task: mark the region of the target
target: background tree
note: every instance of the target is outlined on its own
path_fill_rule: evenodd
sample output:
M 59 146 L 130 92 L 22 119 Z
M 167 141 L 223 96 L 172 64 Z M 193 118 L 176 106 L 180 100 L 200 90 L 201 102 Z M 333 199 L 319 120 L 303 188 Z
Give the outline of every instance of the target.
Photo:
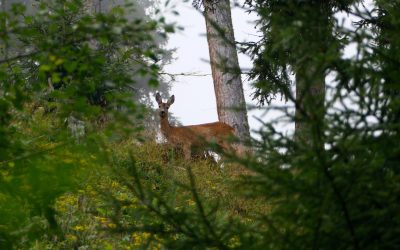
M 129 86 L 129 92 L 132 93 L 134 99 L 148 105 L 153 97 L 152 88 L 148 84 L 148 78 L 142 77 L 135 77 L 138 70 L 144 62 L 138 62 L 137 59 L 128 61 L 123 63 L 119 63 L 119 67 L 127 71 L 130 69 L 132 72 L 131 77 L 135 79 L 135 83 Z M 102 0 L 85 0 L 84 3 L 84 10 L 86 10 L 88 14 L 105 13 L 109 12 L 112 8 L 125 6 L 127 1 L 121 0 L 116 1 Z M 172 52 L 164 49 L 163 48 L 167 41 L 167 38 L 163 36 L 160 32 L 154 31 L 152 35 L 153 42 L 152 46 L 159 52 L 156 59 L 156 64 L 152 66 L 161 68 L 170 61 Z M 146 22 L 151 21 L 151 18 L 146 13 L 149 7 L 155 7 L 157 5 L 153 1 L 150 0 L 146 1 L 140 1 L 134 4 L 134 8 L 129 9 L 131 13 L 125 13 L 125 18 L 130 21 L 139 20 Z M 10 0 L 4 0 L 4 9 L 10 9 L 11 4 L 19 3 L 23 4 L 27 10 L 25 12 L 32 15 L 37 14 L 40 1 Z M 170 87 L 168 83 L 161 78 L 157 77 L 152 79 L 155 85 L 158 80 L 158 91 L 167 95 Z M 14 52 L 19 52 L 28 48 L 22 47 L 18 49 L 15 45 Z M 60 27 L 71 24 L 67 20 L 63 22 L 65 24 L 59 23 Z M 108 54 L 108 56 L 111 60 L 112 55 Z M 162 16 L 155 16 L 155 18 L 159 18 Z M 146 46 L 145 42 L 142 46 Z
M 235 39 L 231 15 L 230 0 L 205 0 L 203 1 L 194 1 L 193 4 L 200 9 L 201 4 L 204 8 L 204 15 L 206 22 L 207 35 L 212 73 L 219 121 L 223 122 L 232 126 L 236 130 L 236 134 L 241 141 L 248 140 L 250 137 L 246 106 L 241 78 L 241 70 L 239 66 Z
M 256 80 L 254 98 L 258 99 L 261 105 L 268 103 L 278 94 L 282 94 L 286 100 L 290 99 L 295 105 L 296 110 L 295 121 L 295 136 L 306 144 L 309 139 L 316 131 L 311 131 L 319 128 L 313 128 L 309 125 L 311 120 L 323 120 L 324 115 L 325 87 L 325 78 L 329 71 L 329 67 L 338 57 L 343 44 L 340 43 L 340 37 L 335 36 L 333 28 L 336 21 L 334 14 L 340 11 L 347 11 L 349 5 L 357 1 L 322 1 L 318 2 L 286 1 L 245 1 L 252 11 L 259 13 L 263 17 L 256 23 L 260 30 L 264 34 L 262 39 L 256 43 L 249 44 L 245 50 L 250 52 L 254 59 L 254 67 L 249 77 Z M 291 74 L 295 75 L 296 94 L 292 94 L 292 83 Z

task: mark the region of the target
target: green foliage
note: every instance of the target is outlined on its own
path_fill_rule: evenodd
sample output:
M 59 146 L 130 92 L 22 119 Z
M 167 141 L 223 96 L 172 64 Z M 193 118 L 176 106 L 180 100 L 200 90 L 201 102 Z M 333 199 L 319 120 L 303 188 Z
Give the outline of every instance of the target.
M 312 67 L 316 67 L 318 72 L 326 70 L 328 64 L 333 64 L 336 60 L 340 60 L 340 51 L 346 43 L 339 43 L 344 40 L 341 33 L 334 33 L 333 28 L 336 24 L 335 13 L 349 10 L 350 6 L 359 0 L 303 1 L 294 0 L 252 1 L 250 0 L 245 2 L 249 7 L 251 11 L 257 12 L 260 16 L 256 23 L 263 36 L 257 43 L 246 43 L 242 50 L 252 56 L 254 66 L 249 76 L 250 78 L 255 80 L 255 86 L 254 99 L 257 99 L 261 105 L 268 104 L 279 95 L 291 100 L 290 91 L 290 87 L 292 80 L 290 76 L 303 70 L 308 70 Z
M 136 95 L 134 89 L 135 77 L 139 75 L 154 85 L 158 76 L 159 67 L 156 63 L 163 54 L 154 41 L 157 34 L 165 35 L 163 27 L 167 24 L 150 20 L 128 19 L 126 14 L 134 10 L 132 5 L 120 6 L 103 13 L 89 13 L 84 7 L 83 1 L 53 0 L 55 1 L 36 1 L 33 14 L 26 13 L 23 4 L 3 5 L 0 14 L 0 153 L 0 248 L 23 247 L 29 246 L 30 242 L 43 236 L 65 238 L 57 221 L 54 205 L 56 198 L 66 192 L 77 190 L 94 169 L 102 168 L 106 160 L 102 146 L 110 140 L 125 136 L 141 126 L 135 122 L 137 117 L 142 117 L 144 109 L 131 99 Z M 84 138 L 77 138 L 70 124 L 70 119 L 84 125 L 80 132 L 86 134 Z M 112 123 L 103 123 L 110 118 L 114 119 Z
M 247 178 L 243 186 L 249 187 L 248 193 L 261 194 L 275 205 L 262 220 L 267 226 L 263 234 L 265 242 L 274 242 L 267 247 L 274 249 L 368 249 L 397 248 L 400 243 L 396 236 L 400 227 L 396 211 L 400 205 L 397 194 L 399 187 L 396 183 L 399 177 L 397 156 L 399 148 L 395 142 L 399 140 L 398 125 L 398 96 L 392 88 L 399 85 L 392 80 L 399 75 L 391 63 L 398 62 L 399 54 L 397 50 L 400 39 L 392 37 L 398 31 L 394 24 L 398 22 L 399 4 L 387 1 L 375 1 L 375 9 L 369 10 L 354 1 L 323 1 L 319 2 L 289 1 L 248 1 L 261 16 L 259 24 L 265 35 L 259 45 L 250 44 L 255 61 L 252 75 L 256 80 L 256 96 L 267 103 L 276 92 L 289 98 L 304 115 L 304 122 L 310 126 L 308 137 L 295 141 L 292 134 L 282 134 L 276 130 L 278 125 L 296 121 L 290 106 L 276 108 L 271 106 L 266 110 L 282 112 L 282 118 L 266 125 L 260 132 L 261 140 L 254 143 L 259 148 L 254 159 L 241 161 L 259 174 Z M 329 73 L 333 81 L 327 84 L 324 109 L 295 98 L 288 85 L 288 69 L 303 77 L 316 69 L 322 69 L 324 79 Z M 360 19 L 353 30 L 334 20 L 333 14 L 344 10 Z M 357 54 L 351 58 L 342 56 L 347 44 L 356 44 Z M 319 74 L 306 77 L 307 81 L 315 81 Z
M 38 2 L 38 13 L 32 16 L 25 14 L 23 5 L 17 5 L 0 14 L 0 50 L 0 249 L 48 248 L 53 249 L 92 248 L 97 249 L 394 249 L 399 248 L 400 219 L 399 144 L 399 87 L 398 83 L 400 5 L 396 2 L 383 0 L 375 1 L 375 10 L 364 9 L 355 1 L 248 1 L 249 6 L 260 15 L 259 26 L 264 36 L 260 44 L 250 44 L 248 51 L 254 56 L 253 78 L 260 97 L 267 103 L 273 95 L 282 93 L 304 111 L 304 121 L 310 128 L 309 138 L 294 138 L 292 133 L 279 133 L 278 126 L 295 121 L 291 106 L 276 107 L 268 105 L 267 110 L 282 112 L 282 117 L 272 122 L 264 123 L 247 156 L 224 155 L 224 168 L 210 160 L 183 161 L 178 149 L 148 141 L 142 142 L 139 132 L 144 109 L 132 100 L 132 82 L 145 79 L 149 85 L 157 85 L 161 52 L 154 43 L 155 34 L 172 31 L 162 18 L 159 22 L 127 19 L 123 7 L 97 14 L 86 12 L 81 1 L 55 1 Z M 318 71 L 318 77 L 329 74 L 333 80 L 328 83 L 323 108 L 301 104 L 294 97 L 288 84 L 291 71 L 309 76 L 307 69 Z M 333 18 L 338 11 L 345 11 L 360 18 L 355 24 L 357 29 L 350 29 Z M 68 128 L 70 118 L 84 124 L 84 135 L 72 136 Z M 355 44 L 358 52 L 354 57 L 343 57 L 343 51 L 348 44 Z

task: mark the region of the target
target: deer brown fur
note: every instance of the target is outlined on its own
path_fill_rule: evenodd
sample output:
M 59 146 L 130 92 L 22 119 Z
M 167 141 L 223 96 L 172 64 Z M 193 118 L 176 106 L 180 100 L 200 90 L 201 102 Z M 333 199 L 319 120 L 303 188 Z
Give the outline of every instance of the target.
M 218 122 L 203 124 L 188 126 L 182 126 L 178 127 L 170 125 L 168 118 L 168 109 L 173 104 L 175 99 L 174 95 L 171 96 L 166 103 L 163 102 L 159 93 L 156 93 L 156 100 L 159 106 L 159 113 L 161 125 L 161 131 L 170 144 L 181 146 L 186 160 L 191 158 L 192 148 L 206 148 L 211 143 L 216 143 L 225 150 L 231 149 L 230 145 L 228 141 L 230 137 L 234 137 L 234 129 L 230 126 L 222 122 Z

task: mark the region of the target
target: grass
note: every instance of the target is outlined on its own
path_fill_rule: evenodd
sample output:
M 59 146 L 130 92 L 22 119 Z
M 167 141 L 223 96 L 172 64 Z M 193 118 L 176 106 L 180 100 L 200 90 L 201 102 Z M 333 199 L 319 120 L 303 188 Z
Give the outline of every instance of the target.
M 246 222 L 250 222 L 255 214 L 264 213 L 269 209 L 263 201 L 247 199 L 239 195 L 235 183 L 245 171 L 242 167 L 227 163 L 223 168 L 213 160 L 207 159 L 199 159 L 186 162 L 177 151 L 167 145 L 153 142 L 139 143 L 132 138 L 109 146 L 110 165 L 102 168 L 95 168 L 88 179 L 77 192 L 65 194 L 58 199 L 55 206 L 60 224 L 65 238 L 57 241 L 44 241 L 42 246 L 68 249 L 85 246 L 94 249 L 162 249 L 163 241 L 156 233 L 152 234 L 138 230 L 118 230 L 122 228 L 139 227 L 144 220 L 150 220 L 142 214 L 143 204 L 137 197 L 131 184 L 135 181 L 129 174 L 133 163 L 141 177 L 142 184 L 156 196 L 173 202 L 168 204 L 178 211 L 187 211 L 196 210 L 196 202 L 189 177 L 193 176 L 196 191 L 201 198 L 202 202 L 208 205 L 213 204 L 218 204 L 217 217 L 236 219 Z M 170 237 L 179 237 L 177 234 Z

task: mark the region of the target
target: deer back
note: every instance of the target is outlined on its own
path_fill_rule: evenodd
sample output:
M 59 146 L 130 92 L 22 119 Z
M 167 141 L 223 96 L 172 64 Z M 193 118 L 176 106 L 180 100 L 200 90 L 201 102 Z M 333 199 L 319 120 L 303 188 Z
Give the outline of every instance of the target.
M 173 143 L 179 143 L 195 145 L 203 145 L 212 142 L 220 143 L 221 142 L 228 139 L 234 135 L 234 129 L 230 126 L 224 123 L 220 122 L 216 122 L 214 123 L 210 123 L 197 125 L 178 127 L 172 127 L 167 139 Z

